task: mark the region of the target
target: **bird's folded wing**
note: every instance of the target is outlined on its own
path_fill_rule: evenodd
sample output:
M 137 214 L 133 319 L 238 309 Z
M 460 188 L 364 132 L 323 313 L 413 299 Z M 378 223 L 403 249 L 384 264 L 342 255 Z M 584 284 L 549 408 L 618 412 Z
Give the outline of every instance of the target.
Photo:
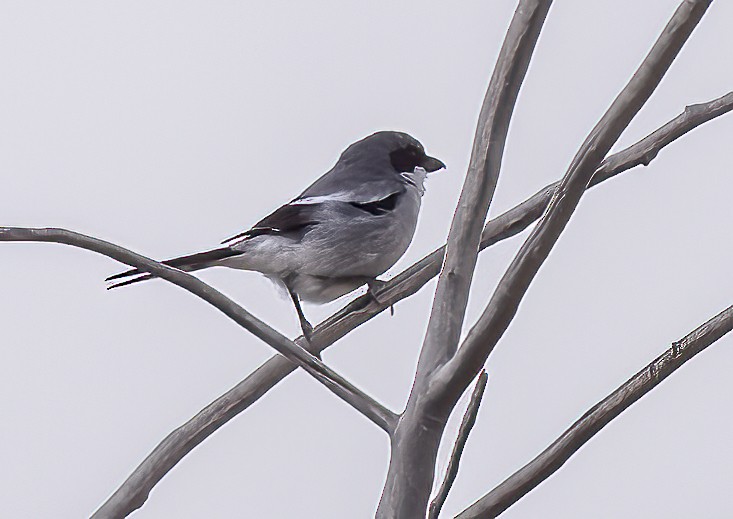
M 396 174 L 386 174 L 379 169 L 349 168 L 345 165 L 338 164 L 334 168 L 316 181 L 306 189 L 302 193 L 296 200 L 303 200 L 316 199 L 363 203 L 373 202 L 387 197 L 402 190 L 403 180 Z
M 359 209 L 376 216 L 385 214 L 394 209 L 400 196 L 406 191 L 403 187 L 399 186 L 396 190 L 375 197 L 354 197 L 352 193 L 336 193 L 328 195 L 312 196 L 301 196 L 282 206 L 266 217 L 258 222 L 250 229 L 224 240 L 222 244 L 230 244 L 234 241 L 250 238 L 266 234 L 276 234 L 281 235 L 301 232 L 312 226 L 317 225 L 327 218 L 329 213 L 327 208 L 342 204 Z
M 222 243 L 226 244 L 237 240 L 254 237 L 265 234 L 285 234 L 300 231 L 311 225 L 315 225 L 319 223 L 318 214 L 318 208 L 313 205 L 298 205 L 291 203 L 282 206 L 266 217 L 255 224 L 252 228 L 248 230 L 226 239 Z

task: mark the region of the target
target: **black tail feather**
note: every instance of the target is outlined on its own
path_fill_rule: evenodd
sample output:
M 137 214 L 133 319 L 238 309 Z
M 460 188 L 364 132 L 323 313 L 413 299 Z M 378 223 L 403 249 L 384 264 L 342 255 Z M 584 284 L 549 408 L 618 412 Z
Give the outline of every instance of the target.
M 140 273 L 142 272 L 138 269 L 133 269 L 126 271 L 110 276 L 105 279 L 105 281 L 110 281 L 121 278 L 135 275 Z
M 127 280 L 114 283 L 107 287 L 107 291 L 112 289 L 132 284 L 154 278 L 155 276 L 148 274 L 144 274 Z
M 164 264 L 185 271 L 193 271 L 205 268 L 215 262 L 223 259 L 241 254 L 241 252 L 232 249 L 228 247 L 223 247 L 216 249 L 171 259 L 161 262 Z M 133 276 L 139 276 L 134 278 L 112 284 L 108 289 L 119 287 L 154 278 L 156 276 L 136 268 L 107 277 L 104 281 L 112 281 L 118 279 L 127 278 Z

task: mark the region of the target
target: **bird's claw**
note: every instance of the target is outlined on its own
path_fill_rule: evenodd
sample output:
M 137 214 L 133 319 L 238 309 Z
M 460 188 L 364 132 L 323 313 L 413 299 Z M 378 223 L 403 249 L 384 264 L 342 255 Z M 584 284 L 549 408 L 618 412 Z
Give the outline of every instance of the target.
M 384 287 L 388 282 L 375 279 L 367 282 L 368 289 L 367 290 L 367 294 L 374 301 L 379 305 L 383 305 L 387 302 L 385 299 L 381 298 L 379 293 Z M 390 311 L 390 315 L 394 317 L 394 304 L 389 304 Z
M 387 282 L 375 279 L 374 279 L 367 282 L 367 293 L 373 300 L 379 304 L 384 304 L 384 300 L 380 298 L 379 293 L 386 284 L 387 286 Z
M 301 327 L 303 334 L 304 337 L 308 343 L 310 343 L 314 332 L 314 328 L 313 327 L 308 321 L 304 320 L 302 321 L 301 322 Z

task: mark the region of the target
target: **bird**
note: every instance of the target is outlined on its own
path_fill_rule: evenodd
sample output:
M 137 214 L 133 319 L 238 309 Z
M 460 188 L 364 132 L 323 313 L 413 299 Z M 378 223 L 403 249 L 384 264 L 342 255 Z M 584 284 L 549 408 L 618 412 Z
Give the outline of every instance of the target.
M 262 219 L 249 229 L 223 240 L 220 247 L 163 261 L 167 265 L 188 272 L 219 266 L 260 272 L 286 290 L 292 300 L 305 338 L 311 340 L 313 328 L 305 316 L 300 302 L 326 303 L 366 285 L 370 294 L 383 283 L 376 279 L 395 264 L 408 248 L 415 232 L 427 174 L 446 168 L 441 160 L 427 155 L 422 144 L 412 136 L 398 131 L 379 131 L 349 145 L 341 154 L 334 166 L 293 199 Z M 109 290 L 157 277 L 136 268 L 107 277 Z

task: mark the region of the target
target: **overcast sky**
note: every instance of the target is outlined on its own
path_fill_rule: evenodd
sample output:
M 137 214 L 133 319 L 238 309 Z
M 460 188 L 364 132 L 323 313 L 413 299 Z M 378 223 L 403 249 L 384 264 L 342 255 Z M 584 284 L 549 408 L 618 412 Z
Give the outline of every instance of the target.
M 96 236 L 160 259 L 208 248 L 246 228 L 296 194 L 330 167 L 347 144 L 381 128 L 408 131 L 449 168 L 430 179 L 416 238 L 394 274 L 443 243 L 463 179 L 481 100 L 516 2 L 363 2 L 3 1 L 0 12 L 0 225 L 64 227 Z M 513 323 L 488 363 L 489 385 L 444 517 L 459 512 L 533 457 L 585 411 L 682 336 L 733 302 L 731 223 L 733 114 L 704 125 L 664 150 L 649 167 L 635 169 L 589 192 L 531 287 Z M 0 449 L 0 516 L 18 518 L 76 518 L 90 515 L 166 435 L 273 355 L 269 347 L 193 296 L 161 280 L 109 293 L 102 280 L 122 267 L 106 257 L 61 245 L 0 243 L 0 409 L 4 431 Z M 369 518 L 376 508 L 389 459 L 386 435 L 308 376 L 298 371 L 199 446 L 160 482 L 135 518 Z M 557 473 L 506 513 L 507 518 L 725 517 L 730 515 L 733 340 L 730 335 L 699 356 L 598 434 Z M 518 101 L 491 215 L 496 215 L 561 177 L 580 143 L 636 68 L 679 2 L 675 0 L 557 1 L 551 10 Z M 407 400 L 435 282 L 346 337 L 323 356 L 326 362 L 389 407 L 399 411 Z M 680 113 L 686 104 L 708 101 L 733 89 L 733 3 L 715 2 L 654 95 L 615 147 L 627 146 Z M 214 269 L 200 276 L 290 337 L 298 332 L 297 320 L 289 302 L 258 274 Z M 473 323 L 527 232 L 482 253 L 466 322 Z M 304 306 L 312 321 L 319 321 L 342 306 L 349 297 L 325 306 Z M 451 442 L 459 415 L 447 433 Z

